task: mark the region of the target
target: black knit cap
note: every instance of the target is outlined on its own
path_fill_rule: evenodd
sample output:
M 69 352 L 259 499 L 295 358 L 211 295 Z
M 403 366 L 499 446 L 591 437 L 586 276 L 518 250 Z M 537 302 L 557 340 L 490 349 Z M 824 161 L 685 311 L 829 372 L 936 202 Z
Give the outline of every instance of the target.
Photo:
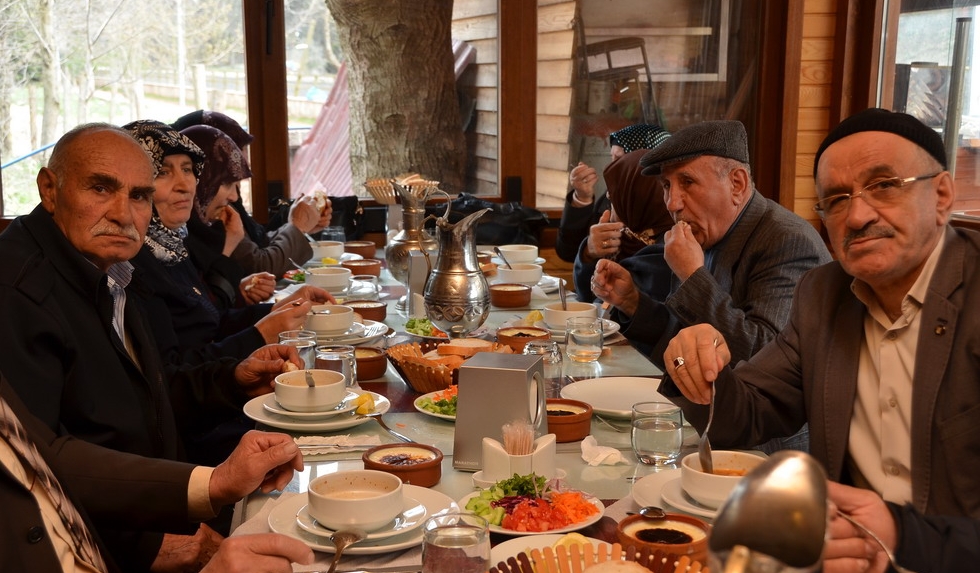
M 816 152 L 813 167 L 813 175 L 816 180 L 817 169 L 821 155 L 832 144 L 848 136 L 858 133 L 875 131 L 892 133 L 913 142 L 928 153 L 939 162 L 944 170 L 948 167 L 944 142 L 937 132 L 909 114 L 894 112 L 880 108 L 869 108 L 845 119 L 827 135 Z
M 743 123 L 736 121 L 720 120 L 702 122 L 685 127 L 673 133 L 671 137 L 646 154 L 640 161 L 643 175 L 659 175 L 665 165 L 687 161 L 706 155 L 733 159 L 745 164 L 749 163 L 747 136 Z

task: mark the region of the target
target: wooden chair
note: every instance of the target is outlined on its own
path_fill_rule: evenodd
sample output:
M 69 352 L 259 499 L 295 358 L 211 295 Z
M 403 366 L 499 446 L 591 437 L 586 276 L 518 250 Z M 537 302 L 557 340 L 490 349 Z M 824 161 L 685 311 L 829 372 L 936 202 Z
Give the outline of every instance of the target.
M 590 81 L 607 82 L 615 85 L 634 86 L 640 106 L 641 117 L 636 119 L 645 123 L 657 123 L 657 119 L 645 43 L 642 37 L 621 37 L 583 45 L 582 54 L 585 66 L 586 78 Z M 640 79 L 642 75 L 645 79 L 645 88 Z

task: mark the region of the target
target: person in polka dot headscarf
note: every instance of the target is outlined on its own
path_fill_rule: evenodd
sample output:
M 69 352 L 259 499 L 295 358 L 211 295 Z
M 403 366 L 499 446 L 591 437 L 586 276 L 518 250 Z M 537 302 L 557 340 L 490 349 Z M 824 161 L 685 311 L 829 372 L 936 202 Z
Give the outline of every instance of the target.
M 603 213 L 609 210 L 611 205 L 607 195 L 595 196 L 595 185 L 599 178 L 598 170 L 580 161 L 571 171 L 569 175 L 570 190 L 567 194 L 556 242 L 556 252 L 561 259 L 570 262 L 574 262 L 582 243 L 589 235 L 591 227 L 599 222 Z M 649 124 L 635 124 L 611 133 L 609 137 L 611 159 L 613 163 L 625 155 L 635 151 L 651 149 L 669 137 L 670 133 L 658 126 Z M 607 188 L 611 186 L 604 172 Z

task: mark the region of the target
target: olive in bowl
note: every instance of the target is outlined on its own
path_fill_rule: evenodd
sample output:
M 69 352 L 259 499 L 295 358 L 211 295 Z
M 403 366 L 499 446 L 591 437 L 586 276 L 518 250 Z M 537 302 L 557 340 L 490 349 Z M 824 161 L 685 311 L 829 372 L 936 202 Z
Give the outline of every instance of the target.
M 410 444 L 386 444 L 374 447 L 363 453 L 362 458 L 365 469 L 379 470 L 396 475 L 405 483 L 423 487 L 432 487 L 441 480 L 441 466 L 444 456 L 440 450 L 430 445 L 418 443 Z

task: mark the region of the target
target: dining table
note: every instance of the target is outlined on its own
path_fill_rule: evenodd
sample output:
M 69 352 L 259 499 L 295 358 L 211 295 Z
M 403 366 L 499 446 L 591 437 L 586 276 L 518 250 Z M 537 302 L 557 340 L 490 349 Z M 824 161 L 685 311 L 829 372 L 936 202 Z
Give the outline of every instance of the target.
M 616 541 L 616 523 L 639 506 L 631 495 L 634 484 L 640 482 L 663 482 L 679 478 L 679 462 L 662 466 L 642 464 L 632 452 L 630 438 L 629 403 L 624 403 L 625 412 L 615 411 L 592 417 L 590 434 L 598 446 L 618 451 L 618 463 L 590 465 L 583 456 L 583 441 L 557 443 L 556 448 L 556 465 L 563 487 L 581 491 L 601 500 L 606 509 L 603 517 L 579 531 L 582 535 L 612 543 Z M 383 419 L 390 428 L 414 441 L 436 447 L 444 454 L 440 481 L 429 489 L 451 500 L 459 501 L 480 488 L 472 471 L 455 470 L 453 463 L 455 421 L 428 414 L 416 408 L 415 401 L 420 396 L 389 362 L 385 375 L 375 379 L 356 381 L 360 390 L 374 393 L 387 401 Z M 365 447 L 354 447 L 344 451 L 304 454 L 304 466 L 283 490 L 270 493 L 255 492 L 236 504 L 232 525 L 233 535 L 270 531 L 269 516 L 276 513 L 276 504 L 286 497 L 305 494 L 311 481 L 327 473 L 365 468 L 362 457 Z M 604 351 L 596 363 L 578 363 L 563 357 L 560 388 L 553 391 L 563 394 L 573 385 L 593 380 L 624 380 L 649 379 L 649 392 L 655 393 L 662 371 L 637 350 L 618 331 L 606 337 Z M 380 278 L 381 297 L 388 305 L 385 333 L 358 344 L 383 348 L 419 340 L 404 330 L 412 304 L 398 305 L 407 290 L 383 268 Z M 393 443 L 399 441 L 378 424 L 368 419 L 358 425 L 333 431 L 309 430 L 302 424 L 256 423 L 258 429 L 286 432 L 298 439 L 311 436 L 348 436 L 352 442 Z M 533 290 L 530 305 L 517 308 L 491 308 L 485 322 L 473 335 L 492 340 L 497 328 L 523 320 L 532 311 L 559 299 L 547 276 Z M 390 554 L 346 555 L 338 571 L 351 571 L 356 569 L 414 571 L 419 569 L 421 556 L 419 546 L 392 550 Z M 685 423 L 682 456 L 696 451 L 697 433 Z M 490 543 L 496 546 L 511 538 L 506 533 L 493 532 Z M 330 554 L 317 553 L 318 565 L 326 564 Z M 281 297 L 297 285 L 282 285 Z

